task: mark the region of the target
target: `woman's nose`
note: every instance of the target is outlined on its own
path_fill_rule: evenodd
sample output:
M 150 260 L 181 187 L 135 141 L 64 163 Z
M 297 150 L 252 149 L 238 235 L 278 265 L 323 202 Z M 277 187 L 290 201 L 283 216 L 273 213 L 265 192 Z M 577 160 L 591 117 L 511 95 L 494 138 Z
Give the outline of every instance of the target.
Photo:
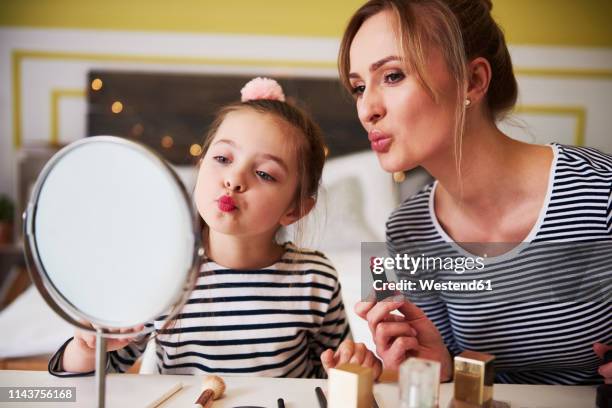
M 379 92 L 370 88 L 363 93 L 358 109 L 358 115 L 362 123 L 366 124 L 374 124 L 380 120 L 384 116 L 386 112 L 383 100 Z

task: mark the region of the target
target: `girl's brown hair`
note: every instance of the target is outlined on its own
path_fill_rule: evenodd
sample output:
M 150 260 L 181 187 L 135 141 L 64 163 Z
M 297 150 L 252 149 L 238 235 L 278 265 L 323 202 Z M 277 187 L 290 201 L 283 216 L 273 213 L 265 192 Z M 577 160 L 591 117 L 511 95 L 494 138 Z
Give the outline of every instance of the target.
M 460 174 L 461 142 L 465 119 L 465 107 L 464 102 L 468 80 L 467 63 L 477 57 L 484 57 L 491 66 L 492 75 L 486 97 L 486 106 L 491 120 L 501 120 L 515 104 L 517 97 L 517 85 L 503 32 L 491 16 L 492 4 L 490 0 L 370 0 L 358 9 L 350 19 L 341 41 L 338 62 L 340 78 L 346 89 L 351 89 L 348 77 L 350 69 L 350 47 L 357 32 L 367 19 L 383 11 L 390 11 L 395 19 L 398 37 L 407 69 L 415 75 L 434 100 L 438 99 L 437 90 L 432 87 L 426 70 L 426 50 L 433 45 L 441 51 L 448 69 L 455 81 L 457 90 L 455 118 L 455 157 L 457 169 Z

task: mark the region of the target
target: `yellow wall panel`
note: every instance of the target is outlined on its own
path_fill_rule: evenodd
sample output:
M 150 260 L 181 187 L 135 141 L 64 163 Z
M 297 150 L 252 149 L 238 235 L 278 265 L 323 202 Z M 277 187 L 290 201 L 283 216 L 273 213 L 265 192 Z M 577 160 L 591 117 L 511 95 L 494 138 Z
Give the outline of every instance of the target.
M 266 0 L 259 1 L 245 0 L 212 1 L 180 0 L 172 2 L 167 0 L 108 0 L 102 1 L 80 0 L 0 0 L 0 26 L 15 26 L 49 28 L 80 28 L 118 30 L 193 32 L 339 37 L 350 15 L 364 1 L 358 0 L 312 0 L 308 1 Z M 494 0 L 493 14 L 503 26 L 510 44 L 526 44 L 612 47 L 612 1 L 606 0 Z

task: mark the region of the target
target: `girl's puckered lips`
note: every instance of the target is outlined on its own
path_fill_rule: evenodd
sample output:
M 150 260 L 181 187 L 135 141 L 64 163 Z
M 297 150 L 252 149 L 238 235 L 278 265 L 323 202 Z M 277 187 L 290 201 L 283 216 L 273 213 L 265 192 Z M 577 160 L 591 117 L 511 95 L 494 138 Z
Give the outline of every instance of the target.
M 237 209 L 237 208 L 234 201 L 232 197 L 225 195 L 224 195 L 219 198 L 218 203 L 218 207 L 221 211 L 226 212 L 231 212 Z

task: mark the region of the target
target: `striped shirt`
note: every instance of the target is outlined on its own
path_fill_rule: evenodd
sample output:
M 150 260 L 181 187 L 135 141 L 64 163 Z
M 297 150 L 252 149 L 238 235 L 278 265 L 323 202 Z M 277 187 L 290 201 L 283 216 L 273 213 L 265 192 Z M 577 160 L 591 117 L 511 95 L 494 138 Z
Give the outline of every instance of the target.
M 321 253 L 298 248 L 286 242 L 284 254 L 278 262 L 266 268 L 255 270 L 236 270 L 223 267 L 210 260 L 202 264 L 196 284 L 187 303 L 177 316 L 173 324 L 162 331 L 165 315 L 148 325 L 154 327 L 158 372 L 164 374 L 182 374 L 213 373 L 221 375 L 234 375 L 309 378 L 321 378 L 325 376 L 320 361 L 320 354 L 328 348 L 335 349 L 350 332 L 342 301 L 340 284 L 335 270 L 328 259 Z M 122 349 L 109 353 L 108 371 L 125 372 L 144 351 L 150 335 L 141 337 Z M 60 364 L 63 346 L 50 361 L 49 370 L 53 374 L 62 376 Z
M 595 342 L 612 343 L 612 304 L 610 300 L 612 269 L 612 157 L 594 149 L 553 144 L 554 159 L 551 167 L 547 194 L 537 221 L 525 242 L 503 255 L 487 259 L 484 271 L 495 286 L 493 292 L 472 292 L 468 294 L 449 290 L 438 291 L 435 295 L 418 299 L 412 293 L 406 292 L 425 312 L 440 331 L 451 354 L 455 355 L 466 349 L 496 355 L 496 381 L 503 383 L 548 384 L 597 384 L 603 381 L 596 369 L 602 364 L 591 348 Z M 434 182 L 401 204 L 392 214 L 387 223 L 387 248 L 393 256 L 404 253 L 410 247 L 439 246 L 437 256 L 466 256 L 470 254 L 452 241 L 436 219 L 433 197 L 438 183 Z M 436 280 L 461 282 L 484 277 L 470 272 L 441 271 L 433 272 Z M 597 249 L 589 252 L 582 249 L 594 245 Z M 406 278 L 398 271 L 398 279 Z M 571 295 L 587 293 L 585 297 Z

